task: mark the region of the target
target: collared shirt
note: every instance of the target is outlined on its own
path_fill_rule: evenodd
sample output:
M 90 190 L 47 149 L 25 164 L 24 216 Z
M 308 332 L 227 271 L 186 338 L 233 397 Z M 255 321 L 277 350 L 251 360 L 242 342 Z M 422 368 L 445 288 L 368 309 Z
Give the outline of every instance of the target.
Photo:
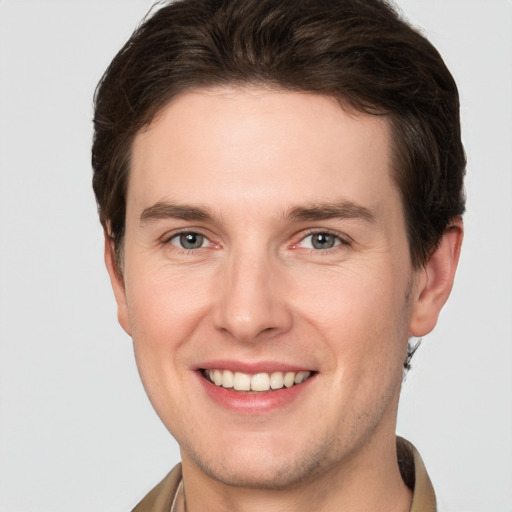
M 397 452 L 399 467 L 403 480 L 413 492 L 413 499 L 410 512 L 437 512 L 435 495 L 432 484 L 420 455 L 411 443 L 397 436 Z M 157 486 L 153 488 L 131 512 L 170 512 L 175 497 L 182 478 L 181 464 L 178 464 Z

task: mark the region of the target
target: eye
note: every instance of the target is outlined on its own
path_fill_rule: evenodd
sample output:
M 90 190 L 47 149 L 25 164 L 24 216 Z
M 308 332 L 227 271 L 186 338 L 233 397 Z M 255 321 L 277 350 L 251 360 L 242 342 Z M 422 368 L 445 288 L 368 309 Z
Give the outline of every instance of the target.
M 299 246 L 305 248 L 319 250 L 325 250 L 330 249 L 336 246 L 341 245 L 342 241 L 339 237 L 330 233 L 326 232 L 315 232 L 317 233 L 312 233 L 305 237 L 300 241 Z
M 205 236 L 198 233 L 192 232 L 188 232 L 184 233 L 180 233 L 176 235 L 169 239 L 169 244 L 174 245 L 186 250 L 190 250 L 197 249 L 209 246 L 210 244 L 208 240 Z

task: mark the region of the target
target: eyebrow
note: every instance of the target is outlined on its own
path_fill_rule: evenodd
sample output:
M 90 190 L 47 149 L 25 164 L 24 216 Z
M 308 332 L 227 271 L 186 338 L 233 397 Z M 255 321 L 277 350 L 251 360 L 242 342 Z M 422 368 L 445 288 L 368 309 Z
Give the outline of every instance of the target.
M 291 207 L 283 215 L 283 219 L 288 220 L 303 221 L 312 221 L 332 219 L 359 219 L 372 224 L 375 220 L 375 215 L 373 211 L 359 204 L 349 201 L 344 200 L 339 202 L 315 203 Z M 160 201 L 143 210 L 140 216 L 140 221 L 141 225 L 151 222 L 167 219 L 177 219 L 191 221 L 213 221 L 215 216 L 209 208 L 184 204 L 178 204 Z
M 375 223 L 375 213 L 370 209 L 351 201 L 344 200 L 339 202 L 317 203 L 301 206 L 292 207 L 285 213 L 284 217 L 300 221 L 311 221 L 333 219 L 359 219 L 369 223 Z
M 214 215 L 208 208 L 183 204 L 178 204 L 166 202 L 158 202 L 153 205 L 144 209 L 140 216 L 140 221 L 141 225 L 151 222 L 167 219 L 174 219 L 198 221 L 209 221 L 213 219 Z

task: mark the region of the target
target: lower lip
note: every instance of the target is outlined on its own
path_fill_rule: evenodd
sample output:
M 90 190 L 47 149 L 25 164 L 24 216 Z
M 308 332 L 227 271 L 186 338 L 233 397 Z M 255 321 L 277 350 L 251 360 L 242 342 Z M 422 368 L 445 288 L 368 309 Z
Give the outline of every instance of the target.
M 308 389 L 311 382 L 316 379 L 314 375 L 305 381 L 289 388 L 284 388 L 277 390 L 273 390 L 266 392 L 238 392 L 233 390 L 233 388 L 225 388 L 212 383 L 204 377 L 201 372 L 197 372 L 200 382 L 208 396 L 218 404 L 227 409 L 246 414 L 259 414 L 281 408 L 293 402 L 297 397 Z

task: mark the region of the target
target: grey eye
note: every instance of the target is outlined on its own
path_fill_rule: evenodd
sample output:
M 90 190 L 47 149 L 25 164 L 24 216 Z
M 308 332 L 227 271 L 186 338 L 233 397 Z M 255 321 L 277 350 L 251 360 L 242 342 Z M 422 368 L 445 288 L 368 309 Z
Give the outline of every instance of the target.
M 313 247 L 317 249 L 328 249 L 334 247 L 336 241 L 334 236 L 324 233 L 313 234 L 311 242 Z
M 203 235 L 196 233 L 191 232 L 189 233 L 183 233 L 175 236 L 171 238 L 170 243 L 184 249 L 189 250 L 201 248 L 208 244 L 207 239 Z
M 328 233 L 322 232 L 318 233 L 314 233 L 307 236 L 301 241 L 300 245 L 305 248 L 320 250 L 330 249 L 342 243 L 339 237 Z
M 194 233 L 187 233 L 189 234 L 184 234 L 180 236 L 180 242 L 183 248 L 188 249 L 196 249 L 202 247 L 204 242 L 204 238 L 202 235 Z

